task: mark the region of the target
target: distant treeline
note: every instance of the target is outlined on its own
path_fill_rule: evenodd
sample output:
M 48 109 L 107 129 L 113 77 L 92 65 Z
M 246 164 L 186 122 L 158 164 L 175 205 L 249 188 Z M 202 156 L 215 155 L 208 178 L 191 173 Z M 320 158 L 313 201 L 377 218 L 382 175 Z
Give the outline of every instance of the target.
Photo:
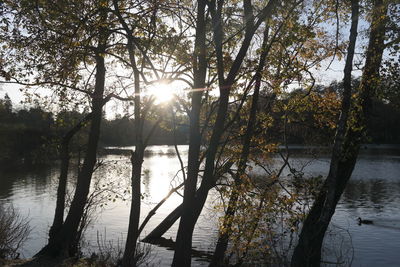
M 0 164 L 4 167 L 10 164 L 24 162 L 29 162 L 44 161 L 55 156 L 54 151 L 50 151 L 51 145 L 56 138 L 57 134 L 54 130 L 54 121 L 53 114 L 46 112 L 39 108 L 31 108 L 28 110 L 22 109 L 17 111 L 13 111 L 11 102 L 7 94 L 0 102 Z
M 132 119 L 125 117 L 120 118 L 116 118 L 112 120 L 103 120 L 101 131 L 100 143 L 104 146 L 129 146 L 134 145 L 135 127 Z M 151 145 L 171 145 L 175 143 L 178 144 L 187 144 L 188 140 L 188 124 L 180 124 L 175 126 L 175 131 L 172 131 L 172 126 L 170 121 L 164 121 L 158 124 L 154 121 L 145 121 L 143 126 L 144 136 L 149 136 L 150 132 L 152 132 L 148 144 Z M 154 132 L 152 129 L 156 123 L 155 127 Z
M 26 109 L 14 110 L 10 98 L 6 94 L 3 99 L 0 99 L 0 167 L 21 163 L 44 163 L 57 158 L 62 137 L 75 125 L 80 122 L 87 115 L 76 111 L 63 111 L 57 114 L 45 111 L 39 107 L 33 107 Z M 134 144 L 135 128 L 133 124 L 133 120 L 129 118 L 124 117 L 111 120 L 103 119 L 100 141 L 100 146 L 129 146 Z M 172 131 L 172 126 L 166 122 L 162 121 L 155 126 L 156 122 L 152 121 L 145 121 L 143 126 L 146 137 L 152 130 L 152 134 L 148 141 L 148 145 L 169 144 L 186 144 L 188 130 L 186 125 L 180 124 L 175 125 L 175 131 Z M 84 144 L 87 137 L 88 127 L 86 126 L 79 133 L 75 135 L 70 149 L 74 154 L 85 149 Z
M 45 111 L 39 107 L 34 107 L 27 109 L 14 110 L 10 98 L 6 95 L 0 102 L 0 164 L 3 166 L 14 163 L 32 163 L 47 162 L 52 159 L 58 158 L 58 152 L 61 139 L 69 129 L 82 120 L 85 114 L 74 111 L 65 111 L 55 114 Z M 336 93 L 323 88 L 304 99 L 304 91 L 300 90 L 294 91 L 285 99 L 275 101 L 275 112 L 265 119 L 271 121 L 262 127 L 267 128 L 265 138 L 271 142 L 282 143 L 285 132 L 287 142 L 291 144 L 316 145 L 330 145 L 335 132 L 334 126 L 339 114 Z M 400 144 L 400 110 L 398 106 L 386 103 L 382 100 L 375 100 L 372 104 L 372 117 L 369 123 L 369 134 L 371 143 Z M 121 117 L 111 120 L 103 119 L 101 133 L 100 146 L 129 146 L 134 144 L 135 129 L 132 118 Z M 187 144 L 188 136 L 188 124 L 181 118 L 181 123 L 176 125 L 174 132 L 170 121 L 163 121 L 155 127 L 152 136 L 149 140 L 149 144 Z M 87 133 L 88 127 L 84 127 L 75 137 L 71 145 L 71 152 L 83 151 Z M 152 130 L 155 121 L 145 121 L 143 126 L 146 137 Z M 244 125 L 247 120 L 238 118 L 238 125 Z M 265 101 L 269 100 L 266 95 Z M 286 119 L 286 123 L 281 122 Z
M 329 87 L 318 86 L 309 94 L 303 90 L 296 90 L 290 93 L 288 97 L 276 102 L 275 112 L 272 115 L 273 121 L 270 127 L 267 131 L 267 138 L 274 142 L 282 143 L 284 134 L 286 135 L 286 139 L 289 144 L 312 145 L 331 145 L 336 131 L 336 124 L 340 114 L 340 104 L 341 84 L 332 83 Z M 370 117 L 367 123 L 368 130 L 367 131 L 369 143 L 376 144 L 400 144 L 400 103 L 393 101 L 391 103 L 385 99 L 374 98 L 370 104 Z M 286 123 L 282 122 L 286 119 Z

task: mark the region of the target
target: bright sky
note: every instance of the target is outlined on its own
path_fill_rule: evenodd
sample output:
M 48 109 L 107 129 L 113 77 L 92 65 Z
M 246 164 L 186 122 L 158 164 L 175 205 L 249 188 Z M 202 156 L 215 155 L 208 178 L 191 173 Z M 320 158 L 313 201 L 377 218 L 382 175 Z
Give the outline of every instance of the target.
M 174 98 L 174 94 L 181 94 L 183 91 L 183 86 L 172 84 L 157 84 L 149 87 L 145 95 L 153 95 L 156 97 L 155 104 L 160 104 Z M 343 79 L 343 70 L 344 62 L 335 60 L 331 65 L 329 70 L 325 70 L 326 66 L 319 71 L 314 71 L 313 73 L 317 81 L 317 84 L 322 84 L 327 85 L 333 81 Z M 0 96 L 2 99 L 7 92 L 12 101 L 14 108 L 18 109 L 26 107 L 26 104 L 22 104 L 25 98 L 23 93 L 18 89 L 22 87 L 14 84 L 0 84 Z M 105 105 L 106 115 L 106 119 L 113 119 L 116 114 L 124 114 L 126 111 L 125 105 L 115 99 Z M 47 89 L 33 89 L 37 94 L 50 96 L 50 91 Z M 360 75 L 360 71 L 354 71 L 352 75 L 356 76 Z M 130 109 L 128 113 L 132 114 L 134 110 Z

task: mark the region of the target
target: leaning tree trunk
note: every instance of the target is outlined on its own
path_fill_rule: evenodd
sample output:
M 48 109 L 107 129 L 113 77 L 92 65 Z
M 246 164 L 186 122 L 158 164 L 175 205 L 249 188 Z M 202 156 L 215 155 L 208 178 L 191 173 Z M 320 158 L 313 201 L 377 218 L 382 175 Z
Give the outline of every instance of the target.
M 36 255 L 39 256 L 47 255 L 52 256 L 71 256 L 76 253 L 77 243 L 77 232 L 83 213 L 90 187 L 91 180 L 97 156 L 97 150 L 100 133 L 100 128 L 102 117 L 103 98 L 105 79 L 105 65 L 103 56 L 105 51 L 105 46 L 102 41 L 97 48 L 95 59 L 96 61 L 96 69 L 95 88 L 92 100 L 92 116 L 88 140 L 87 150 L 82 168 L 78 175 L 76 188 L 73 200 L 70 207 L 68 214 L 64 223 L 57 233 L 41 251 Z
M 358 0 L 352 0 L 352 24 L 350 34 L 350 40 L 346 62 L 344 82 L 344 91 L 342 106 L 342 113 L 339 122 L 333 150 L 329 174 L 306 219 L 303 225 L 297 246 L 294 251 L 291 264 L 293 266 L 320 266 L 321 258 L 321 252 L 324 236 L 339 200 L 353 171 L 357 158 L 361 142 L 364 140 L 366 120 L 368 119 L 370 100 L 379 78 L 379 70 L 382 58 L 384 43 L 387 6 L 383 0 L 375 0 L 373 10 L 369 44 L 366 53 L 366 60 L 361 82 L 359 89 L 359 102 L 352 107 L 353 114 L 350 113 L 351 89 L 351 64 L 354 52 L 355 42 L 357 33 L 358 13 Z M 355 123 L 350 123 L 350 116 L 354 116 L 351 121 Z

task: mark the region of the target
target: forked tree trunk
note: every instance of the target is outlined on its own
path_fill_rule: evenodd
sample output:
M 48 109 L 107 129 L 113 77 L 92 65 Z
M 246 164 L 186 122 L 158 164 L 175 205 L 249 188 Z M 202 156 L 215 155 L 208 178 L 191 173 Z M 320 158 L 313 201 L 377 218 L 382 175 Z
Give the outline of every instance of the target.
M 50 229 L 49 234 L 49 240 L 52 240 L 61 228 L 63 223 L 65 210 L 65 198 L 70 157 L 69 152 L 69 147 L 71 140 L 76 133 L 82 128 L 87 121 L 91 119 L 93 113 L 89 113 L 91 114 L 86 115 L 84 119 L 77 124 L 65 134 L 63 138 L 61 143 L 60 154 L 61 165 L 60 170 L 60 175 L 58 184 L 57 195 L 56 207 L 55 212 L 53 223 Z
M 357 158 L 360 145 L 364 140 L 366 120 L 368 119 L 370 100 L 379 79 L 379 72 L 384 46 L 385 29 L 387 6 L 383 0 L 375 0 L 372 12 L 372 18 L 369 42 L 366 54 L 366 60 L 361 82 L 359 89 L 359 103 L 353 105 L 351 114 L 350 114 L 351 88 L 351 64 L 354 52 L 355 41 L 357 33 L 358 13 L 358 0 L 352 0 L 352 24 L 350 34 L 350 40 L 346 62 L 344 84 L 344 91 L 342 106 L 342 113 L 339 122 L 333 150 L 329 174 L 306 219 L 303 225 L 297 246 L 294 251 L 291 264 L 293 266 L 320 266 L 321 260 L 321 250 L 325 234 L 335 210 L 337 204 L 353 171 Z M 355 122 L 350 123 L 349 116 L 355 116 L 351 119 Z

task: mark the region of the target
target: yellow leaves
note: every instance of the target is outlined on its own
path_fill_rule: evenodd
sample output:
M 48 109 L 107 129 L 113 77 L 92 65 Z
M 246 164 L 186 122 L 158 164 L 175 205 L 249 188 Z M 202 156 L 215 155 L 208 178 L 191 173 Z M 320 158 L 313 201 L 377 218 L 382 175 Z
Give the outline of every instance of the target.
M 76 47 L 80 46 L 80 42 L 76 41 L 72 41 L 74 42 L 71 42 L 71 47 Z
M 311 105 L 314 119 L 320 127 L 327 127 L 331 129 L 336 128 L 337 118 L 339 113 L 340 105 L 340 101 L 338 95 L 333 91 L 326 91 L 321 94 L 312 93 L 310 96 Z
M 316 32 L 316 37 L 319 38 L 324 38 L 326 35 L 326 31 L 324 31 L 320 29 L 319 28 Z
M 100 0 L 99 7 L 106 8 L 108 5 L 108 1 L 104 0 Z

